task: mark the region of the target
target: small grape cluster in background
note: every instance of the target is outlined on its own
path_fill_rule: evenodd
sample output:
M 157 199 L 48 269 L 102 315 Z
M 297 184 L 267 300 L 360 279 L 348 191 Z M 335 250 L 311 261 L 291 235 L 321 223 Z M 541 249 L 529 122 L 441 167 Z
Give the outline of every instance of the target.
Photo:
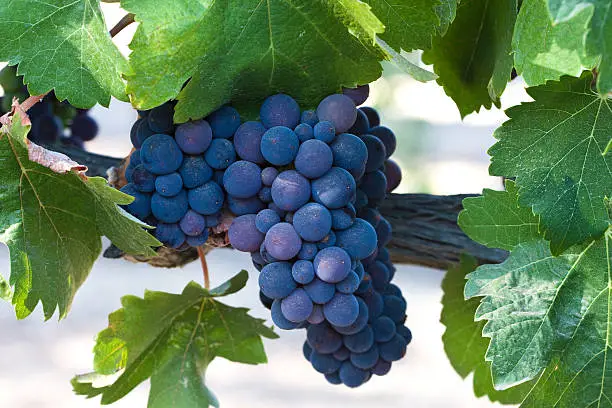
M 238 112 L 230 106 L 224 106 L 204 119 L 174 126 L 172 102 L 142 113 L 130 132 L 134 149 L 125 173 L 128 183 L 121 191 L 136 197 L 126 210 L 156 228 L 154 235 L 167 246 L 180 250 L 204 245 L 212 228 L 219 225 L 222 210 L 234 217 L 228 231 L 229 242 L 235 249 L 250 253 L 254 264 L 259 271 L 260 299 L 271 310 L 274 323 L 281 329 L 308 329 L 304 353 L 315 369 L 324 374 L 330 383 L 356 387 L 368 381 L 373 374 L 386 375 L 394 361 L 401 359 L 412 336 L 405 323 L 406 302 L 397 286 L 391 283 L 395 271 L 385 247 L 391 239 L 391 227 L 376 208 L 401 180 L 400 167 L 389 159 L 396 147 L 396 138 L 391 130 L 381 125 L 377 112 L 370 107 L 356 108 L 368 98 L 368 85 L 325 97 L 315 110 L 302 110 L 294 99 L 284 94 L 271 95 L 262 103 L 259 121 L 241 122 Z
M 78 109 L 72 106 L 66 101 L 59 101 L 53 91 L 44 97 L 42 101 L 36 104 L 27 111 L 32 125 L 28 138 L 36 144 L 51 145 L 57 143 L 84 149 L 84 143 L 92 140 L 97 136 L 99 129 L 95 120 L 88 115 L 89 109 Z M 0 71 L 0 84 L 4 91 L 4 96 L 0 97 L 0 116 L 10 111 L 13 99 L 17 98 L 21 103 L 30 96 L 23 82 L 23 77 L 17 75 L 16 67 L 8 66 Z

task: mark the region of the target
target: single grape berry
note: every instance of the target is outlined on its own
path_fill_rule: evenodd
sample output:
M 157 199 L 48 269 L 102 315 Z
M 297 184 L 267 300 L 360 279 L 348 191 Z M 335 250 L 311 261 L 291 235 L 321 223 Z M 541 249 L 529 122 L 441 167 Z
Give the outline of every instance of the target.
M 277 94 L 266 98 L 261 107 L 260 112 L 260 117 L 263 124 L 266 128 L 271 128 L 277 126 L 284 126 L 292 129 L 296 127 L 300 120 L 300 110 L 299 106 L 295 100 L 289 96 L 284 94 Z
M 192 122 L 184 123 L 177 127 L 175 134 L 175 138 L 178 145 L 184 153 L 192 155 L 198 155 L 204 153 L 209 147 L 212 141 L 212 130 L 208 122 L 204 120 L 199 120 Z
M 240 115 L 235 108 L 228 106 L 224 106 L 219 109 L 208 116 L 207 120 L 210 125 L 214 137 L 217 138 L 227 139 L 233 136 L 240 125 Z

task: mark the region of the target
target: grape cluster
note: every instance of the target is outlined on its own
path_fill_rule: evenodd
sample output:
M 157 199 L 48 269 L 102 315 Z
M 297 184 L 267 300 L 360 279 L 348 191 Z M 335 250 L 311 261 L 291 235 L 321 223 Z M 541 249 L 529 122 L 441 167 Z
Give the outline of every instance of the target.
M 224 107 L 204 119 L 175 126 L 173 122 L 174 103 L 167 103 L 149 111 L 139 111 L 140 116 L 131 129 L 131 140 L 135 149 L 132 153 L 125 174 L 128 183 L 120 190 L 135 197 L 134 201 L 126 207 L 127 211 L 151 225 L 156 226 L 155 235 L 166 246 L 178 249 L 201 246 L 208 240 L 209 229 L 219 225 L 221 211 L 226 200 L 221 180 L 225 169 L 237 158 L 231 138 L 240 124 L 240 117 L 237 111 L 230 107 Z
M 180 249 L 202 245 L 208 239 L 209 229 L 218 225 L 221 211 L 228 211 L 234 217 L 227 234 L 234 249 L 250 253 L 253 263 L 259 271 L 260 299 L 271 310 L 273 322 L 280 328 L 288 330 L 305 328 L 307 332 L 304 354 L 316 370 L 324 374 L 331 383 L 356 387 L 369 380 L 372 374 L 385 375 L 392 364 L 402 357 L 411 338 L 410 330 L 405 325 L 406 302 L 397 286 L 391 283 L 395 271 L 385 247 L 391 239 L 391 227 L 376 208 L 401 180 L 400 167 L 389 158 L 396 148 L 395 134 L 381 124 L 377 112 L 369 107 L 356 108 L 368 97 L 369 88 L 365 86 L 325 97 L 315 110 L 302 110 L 294 99 L 284 94 L 271 95 L 261 105 L 259 121 L 241 122 L 238 112 L 230 106 L 223 106 L 203 120 L 173 126 L 173 104 L 169 103 L 142 113 L 130 132 L 134 147 L 125 174 L 128 184 L 121 189 L 136 198 L 127 208 L 130 213 L 156 227 L 155 236 L 169 247 Z
M 28 110 L 29 115 L 32 125 L 28 138 L 32 141 L 39 144 L 51 144 L 59 142 L 63 144 L 77 147 L 83 149 L 85 142 L 93 140 L 98 134 L 98 126 L 96 122 L 88 113 L 87 109 L 77 109 L 65 101 L 60 102 L 55 96 L 54 92 L 50 92 L 38 103 Z M 0 71 L 0 83 L 5 93 L 0 102 L 0 113 L 4 114 L 11 110 L 13 98 L 17 98 L 21 103 L 30 96 L 23 82 L 23 77 L 17 75 L 15 67 L 8 66 Z

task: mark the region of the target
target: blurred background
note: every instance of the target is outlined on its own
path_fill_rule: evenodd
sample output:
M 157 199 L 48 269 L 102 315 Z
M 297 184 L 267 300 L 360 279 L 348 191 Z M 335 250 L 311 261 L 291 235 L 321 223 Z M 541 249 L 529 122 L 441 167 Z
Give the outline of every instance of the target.
M 440 286 L 444 271 L 406 265 L 398 266 L 394 283 L 401 287 L 408 302 L 408 325 L 415 336 L 404 359 L 395 364 L 388 376 L 375 378 L 360 389 L 353 390 L 330 385 L 302 358 L 302 348 L 305 332 L 280 332 L 281 338 L 265 343 L 269 361 L 268 365 L 250 366 L 232 363 L 222 359 L 215 359 L 206 373 L 207 386 L 216 394 L 224 408 L 304 408 L 308 407 L 397 408 L 410 406 L 416 408 L 479 408 L 499 406 L 484 398 L 478 399 L 473 396 L 471 376 L 463 381 L 452 369 L 445 356 L 441 339 L 444 328 L 439 322 L 442 292 Z M 0 302 L 0 408 L 91 408 L 99 406 L 99 398 L 89 400 L 73 395 L 69 381 L 74 375 L 91 371 L 95 334 L 106 326 L 108 314 L 120 307 L 120 297 L 129 294 L 142 296 L 145 289 L 179 293 L 190 280 L 201 281 L 200 264 L 194 263 L 180 269 L 166 270 L 100 258 L 89 278 L 77 294 L 71 313 L 62 323 L 54 319 L 45 323 L 40 308 L 25 321 L 16 321 L 11 306 Z M 403 181 L 396 193 L 422 192 L 436 194 L 478 193 L 484 188 L 502 189 L 500 179 L 489 176 L 487 149 L 494 143 L 493 132 L 506 118 L 502 110 L 494 109 L 470 115 L 462 121 L 454 103 L 435 82 L 424 84 L 415 81 L 391 65 L 386 65 L 383 77 L 371 85 L 371 95 L 365 105 L 374 106 L 381 112 L 382 122 L 397 134 L 400 141 L 394 158 L 403 168 Z M 97 107 L 90 112 L 100 126 L 100 135 L 86 146 L 87 150 L 121 158 L 130 152 L 129 130 L 137 115 L 129 104 L 113 101 L 109 109 Z M 218 249 L 207 257 L 214 287 L 242 269 L 248 269 L 251 276 L 246 289 L 224 300 L 231 305 L 249 307 L 253 316 L 266 319 L 272 325 L 269 313 L 259 302 L 256 273 L 247 254 Z M 113 406 L 120 408 L 146 408 L 149 383 L 145 383 Z M 502 98 L 502 109 L 529 100 L 520 78 L 511 83 Z M 107 3 L 102 5 L 110 28 L 125 14 L 117 5 Z M 116 41 L 126 55 L 130 52 L 127 46 L 135 28 L 134 24 L 118 35 Z M 0 273 L 7 275 L 9 268 L 7 248 L 0 244 Z

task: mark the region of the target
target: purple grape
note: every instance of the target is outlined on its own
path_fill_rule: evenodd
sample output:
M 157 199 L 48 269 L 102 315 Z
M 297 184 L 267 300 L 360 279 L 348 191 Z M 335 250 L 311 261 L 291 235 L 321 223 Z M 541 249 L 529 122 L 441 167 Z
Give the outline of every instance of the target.
M 264 239 L 264 234 L 259 231 L 256 227 L 256 216 L 253 214 L 246 214 L 238 217 L 234 219 L 228 231 L 229 240 L 232 246 L 239 251 L 248 252 L 253 252 L 259 249 Z
M 240 125 L 241 122 L 239 113 L 233 108 L 229 106 L 223 106 L 208 116 L 207 120 L 212 130 L 213 137 L 225 139 L 232 137 Z
M 165 223 L 176 223 L 180 221 L 186 213 L 189 207 L 187 197 L 185 190 L 182 190 L 180 193 L 172 197 L 165 197 L 157 193 L 154 193 L 151 199 L 151 209 L 154 216 L 159 220 Z
M 204 120 L 199 120 L 192 122 L 184 123 L 177 127 L 175 134 L 175 138 L 178 145 L 184 153 L 192 155 L 198 155 L 204 153 L 209 147 L 212 141 L 212 130 L 208 122 Z
M 370 349 L 362 353 L 351 353 L 351 363 L 355 366 L 362 369 L 366 370 L 370 369 L 375 366 L 379 359 L 379 353 L 378 348 L 375 343 Z
M 297 126 L 294 131 L 298 138 L 301 143 L 314 138 L 314 132 L 313 127 L 308 124 L 302 123 Z
M 174 127 L 173 124 L 173 117 L 174 111 L 172 103 L 166 103 L 151 110 L 147 116 L 148 124 L 151 130 L 157 133 L 161 134 L 172 131 Z
M 278 214 L 274 211 L 269 209 L 264 209 L 257 214 L 255 222 L 257 229 L 262 233 L 267 233 L 271 227 L 279 223 L 280 223 L 280 218 Z
M 306 285 L 313 281 L 315 274 L 313 264 L 312 262 L 305 260 L 298 260 L 293 264 L 292 269 L 292 275 L 295 281 L 301 284 Z
M 155 190 L 155 182 L 156 178 L 153 174 L 146 170 L 144 166 L 141 164 L 134 168 L 132 174 L 132 178 L 134 186 L 141 192 L 150 193 Z
M 289 170 L 283 172 L 277 176 L 272 185 L 272 197 L 275 204 L 284 211 L 295 211 L 301 207 L 309 201 L 311 193 L 311 186 L 309 181 L 297 172 L 293 170 Z
M 161 176 L 158 176 L 155 180 L 155 189 L 159 194 L 163 196 L 170 197 L 174 196 L 180 193 L 183 188 L 183 183 L 180 174 L 176 172 Z
M 174 223 L 170 224 L 164 223 L 159 223 L 155 230 L 155 235 L 158 240 L 168 246 L 172 248 L 178 248 L 184 244 L 185 240 L 185 236 L 178 224 Z
M 342 363 L 338 360 L 334 358 L 332 354 L 322 354 L 315 352 L 313 352 L 310 359 L 312 365 L 315 370 L 323 374 L 332 374 L 338 371 Z
M 377 112 L 374 108 L 370 107 L 360 107 L 359 110 L 362 111 L 367 117 L 371 128 L 372 127 L 379 126 L 380 124 L 380 118 Z
M 363 259 L 370 255 L 377 248 L 377 239 L 376 232 L 372 226 L 367 222 L 357 217 L 351 227 L 342 231 L 338 231 L 336 235 L 337 239 L 337 245 L 347 251 L 351 258 Z
M 188 191 L 188 198 L 189 206 L 197 212 L 203 215 L 212 215 L 218 212 L 222 208 L 224 201 L 224 195 L 220 186 L 211 180 L 203 185 L 194 189 Z
M 281 301 L 281 310 L 284 316 L 290 321 L 297 323 L 307 320 L 313 310 L 313 304 L 305 290 L 301 288 L 297 288 L 290 294 Z
M 173 138 L 167 135 L 161 134 L 155 134 L 144 141 L 140 150 L 141 162 L 148 171 L 154 174 L 159 175 L 169 174 L 177 171 L 183 161 L 183 154 Z
M 205 231 L 206 227 L 206 223 L 205 218 L 201 215 L 192 210 L 188 210 L 181 220 L 179 225 L 182 231 L 188 236 L 195 237 L 201 235 Z
M 355 88 L 342 88 L 343 94 L 351 98 L 356 106 L 362 105 L 367 99 L 369 95 L 370 90 L 368 84 L 360 85 Z
M 297 286 L 291 274 L 291 264 L 288 262 L 274 262 L 265 266 L 262 270 L 259 276 L 259 285 L 262 292 L 271 299 L 282 299 L 289 295 Z
M 244 199 L 228 196 L 227 199 L 227 204 L 229 209 L 234 215 L 238 216 L 248 214 L 256 214 L 261 210 L 265 209 L 265 205 L 257 196 Z
M 346 133 L 357 135 L 362 135 L 368 133 L 370 126 L 367 116 L 362 111 L 358 109 L 357 112 L 357 116 L 355 122 L 351 128 Z
M 342 337 L 331 326 L 325 323 L 309 326 L 307 330 L 307 341 L 311 348 L 318 353 L 323 354 L 331 354 L 338 350 L 342 347 Z
M 368 325 L 357 333 L 350 335 L 345 335 L 343 341 L 344 339 L 344 344 L 351 352 L 356 353 L 363 353 L 370 349 L 374 344 L 374 334 L 372 328 Z
M 267 167 L 262 170 L 262 181 L 263 185 L 271 187 L 276 177 L 278 176 L 279 172 L 276 168 L 272 167 Z
M 313 260 L 316 255 L 318 251 L 317 245 L 316 244 L 307 242 L 303 242 L 302 247 L 299 253 L 298 254 L 298 258 L 302 260 Z
M 318 118 L 315 111 L 311 110 L 307 110 L 302 112 L 300 121 L 301 123 L 311 125 L 309 126 L 314 127 L 318 121 Z
M 302 245 L 302 241 L 292 225 L 287 223 L 278 223 L 271 228 L 266 234 L 265 239 L 265 249 L 275 258 L 281 260 L 289 260 L 297 255 Z
M 275 126 L 266 131 L 262 137 L 260 146 L 262 154 L 267 161 L 276 166 L 283 166 L 292 162 L 296 156 L 299 146 L 299 140 L 294 131 L 287 127 L 281 126 Z
M 366 167 L 366 172 L 371 172 L 377 170 L 383 166 L 386 156 L 386 149 L 382 141 L 378 137 L 368 134 L 361 137 L 367 148 L 368 153 Z
M 343 384 L 351 388 L 355 388 L 360 386 L 366 382 L 368 378 L 368 372 L 359 368 L 355 367 L 350 361 L 345 361 L 340 368 L 339 372 L 339 377 Z
M 181 166 L 178 171 L 181 177 L 184 187 L 188 189 L 193 189 L 202 185 L 210 181 L 213 175 L 213 170 L 205 161 L 202 156 L 188 156 L 185 157 Z
M 355 104 L 351 98 L 341 94 L 335 94 L 327 97 L 321 101 L 317 108 L 317 116 L 320 121 L 328 121 L 333 123 L 337 133 L 345 133 L 355 122 L 357 113 Z
M 361 180 L 360 188 L 365 192 L 369 200 L 375 202 L 385 199 L 387 188 L 387 180 L 385 175 L 381 170 L 377 170 L 372 172 L 365 174 Z
M 300 325 L 292 322 L 285 318 L 282 312 L 281 307 L 281 299 L 277 299 L 273 301 L 271 308 L 271 316 L 273 321 L 275 325 L 281 329 L 286 330 L 292 330 L 298 327 Z
M 334 297 L 335 291 L 335 286 L 332 284 L 323 281 L 316 277 L 312 281 L 304 287 L 304 288 L 313 302 L 317 304 L 323 305 L 330 301 Z
M 265 163 L 265 159 L 261 152 L 260 146 L 262 137 L 266 130 L 266 128 L 259 122 L 253 121 L 249 121 L 244 123 L 239 127 L 234 136 L 234 145 L 238 156 L 244 160 L 259 164 Z
M 236 153 L 232 142 L 226 139 L 213 139 L 208 149 L 205 153 L 205 160 L 213 169 L 220 170 L 225 169 L 236 160 Z
M 334 140 L 336 136 L 336 130 L 333 123 L 328 121 L 321 121 L 314 126 L 313 132 L 314 138 L 328 144 Z
M 71 126 L 71 134 L 73 138 L 76 138 L 86 142 L 94 139 L 98 135 L 99 128 L 95 120 L 91 117 L 87 115 L 78 115 L 74 117 Z
M 300 109 L 298 104 L 294 99 L 287 95 L 283 94 L 278 94 L 267 97 L 261 106 L 260 113 L 260 117 L 263 124 L 266 128 L 271 128 L 277 126 L 285 126 L 293 129 L 300 122 Z
M 320 241 L 330 232 L 332 225 L 332 218 L 330 212 L 323 206 L 317 203 L 308 203 L 295 212 L 293 219 L 293 226 L 302 239 L 313 242 Z
M 261 170 L 257 164 L 244 160 L 242 161 L 238 161 L 229 166 L 225 172 L 223 179 L 223 184 L 228 194 L 237 198 L 247 198 L 255 196 L 258 193 L 262 186 L 261 177 Z
M 353 295 L 349 295 L 340 293 L 336 293 L 330 301 L 324 305 L 324 313 L 328 322 L 335 326 L 345 327 L 351 325 L 357 320 L 359 313 L 359 304 L 356 297 Z
M 356 190 L 355 180 L 352 175 L 342 168 L 332 166 L 331 170 L 321 177 L 312 181 L 312 196 L 314 200 L 330 209 L 336 209 L 344 207 L 350 202 Z
M 406 352 L 407 342 L 404 337 L 397 334 L 389 341 L 384 343 L 379 343 L 379 348 L 380 358 L 388 362 L 392 362 L 400 360 L 404 356 Z
M 203 245 L 207 242 L 209 235 L 208 231 L 204 230 L 200 235 L 196 236 L 186 236 L 186 243 L 190 246 L 195 248 Z
M 400 166 L 394 161 L 389 159 L 385 163 L 385 168 L 384 172 L 387 180 L 387 194 L 393 191 L 400 185 L 402 178 L 402 172 Z
M 397 140 L 395 134 L 388 128 L 384 126 L 375 126 L 370 129 L 368 133 L 379 138 L 385 147 L 386 154 L 386 158 L 388 158 L 395 152 L 397 144 Z
M 320 177 L 332 168 L 333 156 L 332 151 L 326 143 L 316 139 L 314 140 L 308 140 L 302 143 L 295 159 L 295 167 L 298 172 L 307 178 L 314 179 Z
M 313 324 L 318 324 L 323 323 L 325 319 L 322 306 L 317 304 L 314 304 L 312 313 L 311 314 L 307 319 L 308 323 Z

